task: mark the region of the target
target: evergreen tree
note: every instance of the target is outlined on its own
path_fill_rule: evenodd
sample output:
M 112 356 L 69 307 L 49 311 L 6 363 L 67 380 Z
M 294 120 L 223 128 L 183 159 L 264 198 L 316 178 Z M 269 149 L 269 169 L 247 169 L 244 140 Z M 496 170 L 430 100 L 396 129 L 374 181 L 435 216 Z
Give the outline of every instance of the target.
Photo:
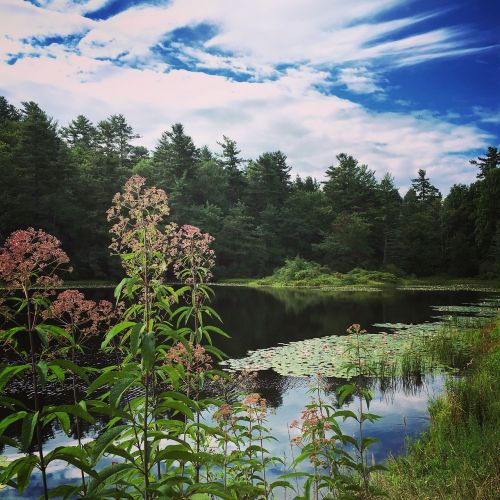
M 418 177 L 412 180 L 412 188 L 408 191 L 403 200 L 402 210 L 398 232 L 398 237 L 400 266 L 408 273 L 419 275 L 432 275 L 442 269 L 443 250 L 442 245 L 441 208 L 441 194 L 437 188 L 430 183 L 429 179 L 425 177 L 426 171 L 419 170 Z
M 113 115 L 106 119 L 98 123 L 98 133 L 97 138 L 100 150 L 108 158 L 116 158 L 118 162 L 118 168 L 121 170 L 125 168 L 131 169 L 131 153 L 134 148 L 130 141 L 139 137 L 138 135 L 133 132 L 133 128 L 129 125 L 123 115 Z
M 223 270 L 225 275 L 232 276 L 257 276 L 261 275 L 262 263 L 265 259 L 265 251 L 259 234 L 256 230 L 251 216 L 247 215 L 247 210 L 244 204 L 240 202 L 230 209 L 222 222 L 222 228 L 215 240 L 218 259 L 218 262 Z
M 390 174 L 386 173 L 376 188 L 376 192 L 375 227 L 374 233 L 377 237 L 378 244 L 376 249 L 379 261 L 383 268 L 389 264 L 394 264 L 394 250 L 396 245 L 397 231 L 402 200 L 398 190 L 394 184 L 394 179 Z
M 188 208 L 193 202 L 191 189 L 197 174 L 197 169 L 200 152 L 195 146 L 191 137 L 185 134 L 183 124 L 177 123 L 171 126 L 171 130 L 163 132 L 153 153 L 153 158 L 155 178 L 151 180 L 153 184 L 165 190 L 169 196 L 173 216 L 176 221 L 186 223 L 187 219 Z
M 496 262 L 497 248 L 497 236 L 500 226 L 500 173 L 498 152 L 497 148 L 489 147 L 487 155 L 483 158 L 480 157 L 476 163 L 481 168 L 477 178 L 481 179 L 476 182 L 477 190 L 475 236 L 479 260 L 481 261 L 480 271 L 486 273 L 496 272 L 497 268 Z
M 375 205 L 376 197 L 376 189 L 377 183 L 373 171 L 368 169 L 367 165 L 359 165 L 358 161 L 351 156 L 342 153 L 337 156 L 338 166 L 330 166 L 326 172 L 327 179 L 324 183 L 324 190 L 332 214 L 336 216 L 343 212 L 350 213 L 356 212 L 366 217 Z
M 313 245 L 319 261 L 327 265 L 330 269 L 340 272 L 346 272 L 356 267 L 371 268 L 374 266 L 373 257 L 373 250 L 370 244 L 371 232 L 371 226 L 364 220 L 363 216 L 355 212 L 351 213 L 343 212 L 335 218 L 331 225 L 330 231 L 324 232 L 322 241 L 318 244 Z
M 457 276 L 471 276 L 476 274 L 478 270 L 477 261 L 477 253 L 474 234 L 475 230 L 475 207 L 476 201 L 475 197 L 477 190 L 474 185 L 468 186 L 461 184 L 453 186 L 444 201 L 443 206 L 443 230 L 444 248 L 446 267 L 447 271 L 452 275 Z
M 495 147 L 490 146 L 485 156 L 470 160 L 470 164 L 475 166 L 479 168 L 479 171 L 477 175 L 478 179 L 484 179 L 490 171 L 495 169 L 500 166 L 500 151 Z
M 243 193 L 245 186 L 245 180 L 243 168 L 245 161 L 240 156 L 241 151 L 237 147 L 236 142 L 224 135 L 222 142 L 218 142 L 222 149 L 222 154 L 218 155 L 219 162 L 227 173 L 228 177 L 228 196 L 230 204 L 233 204 L 242 199 Z
M 96 148 L 97 137 L 98 135 L 96 127 L 90 122 L 90 120 L 83 115 L 78 115 L 67 127 L 63 127 L 60 134 L 69 146 L 74 149 L 78 148 L 84 150 L 90 150 Z
M 429 178 L 426 177 L 426 170 L 419 169 L 417 178 L 412 179 L 412 188 L 415 192 L 418 201 L 422 203 L 431 203 L 436 201 L 441 200 L 441 194 L 437 188 L 430 183 Z
M 16 229 L 20 227 L 35 226 L 60 237 L 66 206 L 70 201 L 67 195 L 66 189 L 71 183 L 70 177 L 71 173 L 67 163 L 66 151 L 57 131 L 56 123 L 34 102 L 25 102 L 22 107 L 17 140 L 12 150 L 13 176 L 9 188 L 9 210 L 12 216 L 9 229 Z
M 309 177 L 305 179 L 305 183 L 302 179 L 295 181 L 291 192 L 285 202 L 282 212 L 282 218 L 281 225 L 283 229 L 283 244 L 286 250 L 287 257 L 293 257 L 298 255 L 308 260 L 313 259 L 313 253 L 312 246 L 320 242 L 322 238 L 322 233 L 325 227 L 327 227 L 329 218 L 326 211 L 326 197 L 316 181 Z
M 246 173 L 247 181 L 247 186 L 245 198 L 251 215 L 257 217 L 269 204 L 279 209 L 282 207 L 290 189 L 290 168 L 287 163 L 287 156 L 280 151 L 263 153 L 258 159 L 249 163 Z

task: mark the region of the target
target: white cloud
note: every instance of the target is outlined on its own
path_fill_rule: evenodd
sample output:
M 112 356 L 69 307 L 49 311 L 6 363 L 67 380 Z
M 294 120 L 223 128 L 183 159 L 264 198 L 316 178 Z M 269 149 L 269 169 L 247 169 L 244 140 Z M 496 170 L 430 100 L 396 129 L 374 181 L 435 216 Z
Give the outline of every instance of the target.
M 73 13 L 62 13 L 43 9 L 35 6 L 28 2 L 20 2 L 16 0 L 3 0 L 0 4 L 0 31 L 6 39 L 13 40 L 21 40 L 25 38 L 56 36 L 65 36 L 82 33 L 90 29 L 95 25 L 94 21 Z
M 339 73 L 338 81 L 346 86 L 348 90 L 354 93 L 367 94 L 382 92 L 384 90 L 379 86 L 377 77 L 365 67 L 350 67 L 342 68 Z
M 246 70 L 250 68 L 258 74 L 268 75 L 272 73 L 270 67 L 280 64 L 332 65 L 364 61 L 383 61 L 387 64 L 415 64 L 439 57 L 451 56 L 457 51 L 477 51 L 481 48 L 464 47 L 469 38 L 464 30 L 445 28 L 384 42 L 386 36 L 395 36 L 404 28 L 415 26 L 438 13 L 409 17 L 382 22 L 374 22 L 372 18 L 397 4 L 402 0 L 359 0 L 348 5 L 342 0 L 316 0 L 312 2 L 297 2 L 256 0 L 235 9 L 234 3 L 228 0 L 217 0 L 201 3 L 195 0 L 176 0 L 166 5 L 145 5 L 133 7 L 94 25 L 81 42 L 79 48 L 84 54 L 93 57 L 117 57 L 121 54 L 123 60 L 140 60 L 143 66 L 156 57 L 150 50 L 176 28 L 204 23 L 213 25 L 217 30 L 216 34 L 195 51 L 189 47 L 184 48 L 191 56 L 199 57 L 200 67 L 217 68 L 228 63 L 227 58 L 206 52 L 215 49 L 230 53 L 233 62 Z
M 66 0 L 38 0 L 38 4 L 45 9 L 61 12 L 68 12 L 81 14 L 96 11 L 108 4 L 112 0 L 82 0 L 78 1 Z
M 500 108 L 496 111 L 492 111 L 484 108 L 480 106 L 475 106 L 473 109 L 473 115 L 481 122 L 491 124 L 500 124 Z
M 459 126 L 446 119 L 440 119 L 429 113 L 419 115 L 371 112 L 350 100 L 326 95 L 314 89 L 314 85 L 323 81 L 325 74 L 306 67 L 291 70 L 274 81 L 252 82 L 236 82 L 223 77 L 180 70 L 162 74 L 150 69 L 140 70 L 115 66 L 110 62 L 64 53 L 56 59 L 43 56 L 35 59 L 25 58 L 13 65 L 4 67 L 2 85 L 7 97 L 17 104 L 28 97 L 38 102 L 64 124 L 82 112 L 96 121 L 112 113 L 123 113 L 143 137 L 140 142 L 153 147 L 161 132 L 179 120 L 198 145 L 206 144 L 215 149 L 223 134 L 235 138 L 246 157 L 254 157 L 265 151 L 280 149 L 286 153 L 296 172 L 323 178 L 325 169 L 335 161 L 335 155 L 342 151 L 351 154 L 381 174 L 390 170 L 400 185 L 407 185 L 419 168 L 426 169 L 434 182 L 444 189 L 455 182 L 471 182 L 475 174 L 468 167 L 468 151 L 486 147 L 489 136 L 474 126 Z

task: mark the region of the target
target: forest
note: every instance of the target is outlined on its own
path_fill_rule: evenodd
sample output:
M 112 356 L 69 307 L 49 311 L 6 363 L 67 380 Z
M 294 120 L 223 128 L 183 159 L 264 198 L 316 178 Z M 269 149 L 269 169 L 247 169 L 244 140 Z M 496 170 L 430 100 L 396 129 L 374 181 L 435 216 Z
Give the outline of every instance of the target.
M 397 275 L 431 276 L 435 275 L 500 277 L 500 151 L 492 146 L 481 156 L 469 162 L 477 180 L 469 185 L 454 184 L 445 198 L 422 169 L 415 173 L 409 191 L 402 197 L 390 173 L 381 176 L 349 154 L 332 152 L 332 164 L 327 168 L 324 183 L 310 177 L 293 176 L 285 153 L 280 151 L 263 152 L 258 158 L 246 159 L 234 140 L 223 135 L 217 151 L 194 143 L 181 123 L 176 123 L 162 133 L 153 151 L 135 144 L 139 137 L 122 114 L 113 115 L 95 124 L 82 114 L 63 127 L 34 102 L 24 102 L 19 109 L 0 96 L 0 176 L 2 183 L 0 218 L 0 239 L 4 240 L 13 230 L 31 226 L 54 235 L 61 240 L 74 266 L 73 279 L 111 279 L 120 275 L 119 259 L 108 256 L 109 234 L 104 220 L 110 199 L 133 173 L 145 177 L 148 184 L 167 191 L 173 220 L 179 224 L 189 223 L 214 236 L 214 249 L 217 255 L 216 278 L 265 276 L 294 256 L 317 262 L 333 271 L 346 272 L 356 267 L 391 272 Z

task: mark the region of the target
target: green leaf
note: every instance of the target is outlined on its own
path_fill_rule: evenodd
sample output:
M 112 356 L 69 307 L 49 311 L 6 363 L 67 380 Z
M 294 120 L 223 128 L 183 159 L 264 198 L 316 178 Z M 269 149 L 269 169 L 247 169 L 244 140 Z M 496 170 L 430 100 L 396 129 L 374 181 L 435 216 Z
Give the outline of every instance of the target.
M 25 411 L 20 411 L 13 414 L 8 415 L 8 416 L 3 418 L 0 422 L 0 436 L 4 433 L 7 428 L 13 423 L 17 421 L 25 418 L 29 413 Z
M 105 372 L 98 376 L 90 385 L 87 390 L 87 394 L 89 395 L 99 389 L 103 386 L 108 384 L 114 380 L 115 378 L 119 376 L 119 372 L 115 369 L 110 370 Z
M 126 425 L 121 425 L 116 427 L 109 429 L 102 433 L 94 442 L 92 447 L 91 456 L 91 461 L 96 464 L 100 457 L 105 453 L 108 446 L 112 445 L 114 440 L 125 430 L 129 427 Z
M 57 406 L 45 407 L 45 414 L 63 412 L 83 419 L 92 424 L 95 423 L 94 417 L 80 406 L 78 405 L 59 405 Z
M 47 464 L 55 460 L 62 460 L 74 466 L 78 469 L 82 470 L 89 475 L 96 478 L 96 472 L 88 465 L 86 454 L 84 450 L 78 446 L 70 446 L 66 447 L 62 446 L 55 449 L 46 456 L 46 462 Z
M 36 368 L 39 380 L 42 388 L 44 388 L 45 384 L 46 384 L 47 380 L 48 367 L 46 363 L 42 361 L 41 361 L 37 363 Z
M 125 321 L 126 322 L 121 322 L 114 326 L 106 335 L 101 345 L 101 349 L 105 349 L 114 337 L 116 336 L 123 331 L 134 326 L 136 324 L 135 322 Z
M 117 286 L 114 291 L 114 298 L 116 299 L 116 303 L 117 305 L 121 296 L 121 292 L 124 285 L 127 283 L 128 279 L 129 278 L 123 278 Z
M 11 397 L 0 395 L 0 407 L 7 408 L 10 410 L 15 410 L 16 406 L 23 409 L 28 410 L 28 407 L 23 403 L 19 400 Z
M 74 338 L 64 329 L 60 327 L 53 325 L 45 324 L 41 324 L 36 327 L 36 329 L 39 333 L 40 331 L 44 334 L 47 332 L 56 338 L 64 338 L 68 341 L 70 345 L 74 346 L 75 344 Z
M 39 461 L 35 455 L 28 455 L 10 462 L 8 465 L 2 472 L 0 479 L 0 483 L 9 484 L 16 475 L 17 477 L 17 483 L 13 483 L 19 493 L 23 493 L 24 489 L 28 486 L 31 473 L 33 469 Z
M 36 330 L 40 339 L 41 342 L 44 347 L 48 347 L 49 343 L 48 338 L 46 334 L 43 330 L 43 329 L 36 328 Z
M 159 406 L 163 409 L 163 408 L 167 408 L 175 410 L 176 412 L 180 412 L 187 416 L 190 420 L 194 419 L 194 416 L 192 410 L 182 402 L 178 401 L 170 400 L 172 401 L 165 400 L 164 399 Z
M 356 391 L 356 386 L 353 384 L 345 384 L 337 389 L 336 394 L 337 392 L 338 402 L 340 406 L 344 404 L 345 399 Z
M 187 406 L 196 410 L 198 408 L 198 404 L 193 400 L 184 394 L 179 392 L 173 391 L 163 391 L 158 397 L 159 402 L 164 398 L 169 398 L 175 400 L 181 401 Z
M 49 364 L 49 369 L 61 384 L 64 383 L 65 378 L 65 374 L 63 370 L 57 365 L 53 364 Z
M 116 446 L 112 444 L 109 444 L 106 449 L 106 453 L 124 458 L 127 462 L 131 463 L 135 463 L 135 460 L 133 456 L 126 450 L 118 446 Z
M 131 329 L 130 344 L 130 349 L 133 356 L 137 354 L 140 344 L 141 338 L 141 334 L 144 330 L 144 326 L 142 323 L 138 323 Z
M 153 368 L 155 360 L 155 338 L 153 332 L 147 332 L 143 337 L 143 342 L 141 350 L 142 356 L 142 360 L 143 366 L 146 371 L 150 371 Z
M 339 410 L 334 413 L 335 418 L 336 417 L 343 417 L 344 421 L 348 418 L 352 418 L 356 420 L 358 420 L 358 416 L 353 411 L 349 410 Z
M 112 477 L 125 471 L 131 471 L 135 469 L 135 465 L 128 463 L 122 463 L 118 464 L 113 464 L 102 469 L 97 475 L 97 477 L 90 482 L 88 490 L 88 497 L 95 493 L 98 487 L 104 483 L 110 480 Z
M 49 368 L 53 369 L 53 366 L 57 366 L 69 371 L 76 375 L 84 381 L 88 383 L 88 377 L 86 369 L 67 359 L 57 359 L 49 363 Z
M 130 414 L 119 408 L 115 408 L 111 406 L 100 401 L 87 401 L 88 404 L 92 413 L 100 414 L 121 419 L 130 421 L 133 418 Z
M 68 414 L 64 412 L 55 412 L 55 416 L 59 421 L 64 432 L 69 436 L 71 431 L 70 426 L 70 420 Z
M 227 338 L 231 338 L 230 335 L 229 335 L 221 329 L 215 326 L 211 325 L 207 326 L 204 326 L 204 330 L 209 331 L 207 332 L 212 332 L 216 333 L 221 336 Z
M 0 394 L 10 380 L 12 378 L 21 374 L 26 370 L 31 368 L 31 365 L 27 364 L 22 365 L 4 367 L 0 373 Z
M 78 498 L 78 493 L 82 487 L 79 485 L 60 485 L 50 489 L 49 494 L 49 498 L 57 497 L 61 497 L 65 500 L 68 498 Z
M 31 444 L 35 427 L 36 425 L 39 413 L 37 412 L 35 413 L 28 413 L 24 418 L 22 423 L 21 438 L 21 451 L 26 452 Z
M 373 444 L 376 443 L 380 442 L 380 440 L 376 438 L 370 437 L 365 437 L 361 440 L 361 444 L 360 447 L 361 451 L 365 450 Z
M 272 482 L 270 485 L 270 489 L 273 490 L 273 489 L 278 487 L 287 488 L 292 488 L 292 486 L 289 482 L 281 480 L 279 480 Z
M 137 382 L 137 377 L 133 376 L 134 377 L 128 377 L 122 378 L 117 380 L 113 386 L 110 391 L 109 400 L 111 406 L 117 407 L 120 401 L 122 396 L 126 390 L 130 388 L 133 384 Z

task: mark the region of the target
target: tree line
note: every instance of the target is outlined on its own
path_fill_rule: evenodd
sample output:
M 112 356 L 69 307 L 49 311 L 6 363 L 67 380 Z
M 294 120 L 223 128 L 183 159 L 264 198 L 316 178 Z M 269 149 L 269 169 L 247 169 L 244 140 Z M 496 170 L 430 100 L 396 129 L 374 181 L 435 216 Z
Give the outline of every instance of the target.
M 2 189 L 0 212 L 0 239 L 4 240 L 13 230 L 31 226 L 54 234 L 62 241 L 75 266 L 75 277 L 101 279 L 119 276 L 119 262 L 108 254 L 109 237 L 105 214 L 111 198 L 134 172 L 145 177 L 149 184 L 167 191 L 173 220 L 180 224 L 188 222 L 215 236 L 214 248 L 218 256 L 216 277 L 247 277 L 269 274 L 286 259 L 297 255 L 326 265 L 334 271 L 344 272 L 357 267 L 425 276 L 443 274 L 455 276 L 500 276 L 500 150 L 490 146 L 484 155 L 470 162 L 477 173 L 477 180 L 469 185 L 455 184 L 445 198 L 421 169 L 417 172 L 407 193 L 402 197 L 390 173 L 377 180 L 374 171 L 348 154 L 339 154 L 326 172 L 325 181 L 321 183 L 310 177 L 292 177 L 286 155 L 282 151 L 264 152 L 257 159 L 245 160 L 235 141 L 223 135 L 217 152 L 196 145 L 179 122 L 163 133 L 152 151 L 133 144 L 138 136 L 122 114 L 114 115 L 95 124 L 82 114 L 62 128 L 34 102 L 24 102 L 19 109 L 0 96 L 0 174 Z

